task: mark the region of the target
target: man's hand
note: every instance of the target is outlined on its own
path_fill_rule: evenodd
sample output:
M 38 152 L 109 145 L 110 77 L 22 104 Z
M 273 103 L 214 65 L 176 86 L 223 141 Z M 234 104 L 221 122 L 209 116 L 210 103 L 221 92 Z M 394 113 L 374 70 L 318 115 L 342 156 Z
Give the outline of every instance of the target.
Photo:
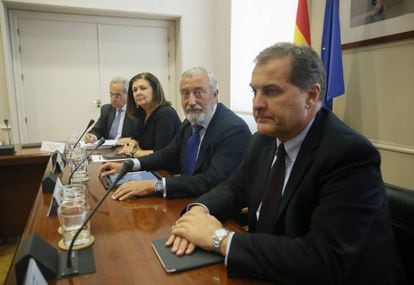
M 97 141 L 97 137 L 93 134 L 91 133 L 87 133 L 84 138 L 85 139 L 85 143 L 95 143 Z
M 214 249 L 212 239 L 213 234 L 216 229 L 223 227 L 220 221 L 219 221 L 213 216 L 206 213 L 204 209 L 201 212 L 200 207 L 194 207 L 181 217 L 172 228 L 172 236 L 167 240 L 167 245 L 172 245 L 172 251 L 179 255 L 192 253 L 194 250 L 194 246 L 200 247 L 207 251 L 211 251 Z
M 111 197 L 113 198 L 111 199 L 117 200 L 115 199 L 123 200 L 137 196 L 147 196 L 155 193 L 154 188 L 154 186 L 155 180 L 144 180 L 140 181 L 130 181 L 121 185 L 114 193 Z
M 118 173 L 122 168 L 122 163 L 112 162 L 108 162 L 100 166 L 100 175 L 101 177 Z

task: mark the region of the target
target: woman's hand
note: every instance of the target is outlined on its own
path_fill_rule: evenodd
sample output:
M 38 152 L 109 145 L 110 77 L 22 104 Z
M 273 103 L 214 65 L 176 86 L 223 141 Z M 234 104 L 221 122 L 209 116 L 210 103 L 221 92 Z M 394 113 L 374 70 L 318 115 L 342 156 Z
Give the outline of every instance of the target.
M 132 139 L 130 139 L 128 143 L 127 142 L 119 152 L 121 154 L 123 154 L 129 156 L 134 156 L 135 153 L 138 149 L 139 151 L 139 145 L 137 141 Z

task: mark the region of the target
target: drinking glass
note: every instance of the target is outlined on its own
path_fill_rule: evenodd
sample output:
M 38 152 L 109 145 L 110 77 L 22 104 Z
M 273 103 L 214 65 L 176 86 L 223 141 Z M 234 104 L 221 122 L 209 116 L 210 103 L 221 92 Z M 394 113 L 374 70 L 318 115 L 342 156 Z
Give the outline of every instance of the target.
M 90 207 L 88 203 L 84 200 L 80 199 L 81 200 L 70 200 L 62 202 L 59 207 L 58 214 L 60 223 L 63 230 L 63 243 L 67 249 L 70 245 L 76 233 L 81 226 L 87 218 L 90 212 Z M 88 222 L 84 227 L 74 242 L 74 246 L 80 247 L 88 245 L 91 241 L 90 222 Z
M 60 192 L 60 203 L 71 200 L 82 200 L 87 201 L 87 193 L 86 186 L 81 184 L 69 184 L 67 185 L 62 185 L 59 190 Z
M 87 169 L 88 161 L 84 160 L 86 156 L 86 152 L 85 148 L 81 148 L 78 144 L 71 152 L 70 167 L 71 173 L 73 173 L 72 177 L 71 182 L 83 182 L 89 180 L 89 175 L 88 177 Z

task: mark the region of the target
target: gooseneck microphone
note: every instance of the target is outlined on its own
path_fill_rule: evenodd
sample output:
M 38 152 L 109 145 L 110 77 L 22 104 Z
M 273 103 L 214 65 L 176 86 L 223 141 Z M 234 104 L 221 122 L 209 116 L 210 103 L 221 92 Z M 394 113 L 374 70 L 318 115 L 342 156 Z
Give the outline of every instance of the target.
M 91 119 L 88 124 L 87 126 L 81 135 L 76 142 L 73 147 L 74 148 L 78 145 L 81 139 L 89 128 L 93 125 L 95 121 L 93 120 L 95 119 Z
M 70 244 L 67 254 L 66 267 L 63 271 L 67 274 L 64 275 L 70 275 L 77 274 L 77 272 L 73 272 L 72 267 L 73 266 L 72 261 L 77 262 L 78 260 L 77 251 L 73 251 L 73 247 L 76 239 L 82 230 L 92 217 L 100 206 L 111 191 L 120 180 L 124 177 L 126 173 L 132 170 L 134 164 L 132 160 L 126 160 L 123 164 L 121 170 L 115 180 L 111 185 L 111 186 L 102 197 L 93 210 L 79 228 L 75 234 Z M 75 265 L 76 269 L 78 264 Z
M 92 155 L 92 153 L 102 145 L 104 144 L 105 140 L 102 136 L 97 142 L 96 146 L 88 153 L 88 155 L 79 162 L 78 165 L 76 165 L 74 169 L 71 173 L 68 180 L 68 184 L 70 184 L 73 176 L 74 174 L 85 161 L 87 159 Z

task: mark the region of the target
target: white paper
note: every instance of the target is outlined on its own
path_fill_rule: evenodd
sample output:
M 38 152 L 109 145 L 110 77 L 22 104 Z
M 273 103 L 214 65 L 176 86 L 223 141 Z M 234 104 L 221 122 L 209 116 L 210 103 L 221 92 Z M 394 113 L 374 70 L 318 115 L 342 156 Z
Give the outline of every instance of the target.
M 30 258 L 25 278 L 23 284 L 26 285 L 47 285 L 47 283 L 38 266 L 37 265 L 36 261 L 32 258 Z
M 66 144 L 64 143 L 55 142 L 47 141 L 43 141 L 41 147 L 41 151 L 52 152 L 56 151 L 56 150 L 62 153 L 64 153 L 65 147 Z
M 105 142 L 98 148 L 100 149 L 116 147 L 118 144 L 117 145 L 117 140 L 113 140 L 107 139 L 109 140 L 105 140 Z M 94 149 L 97 145 L 97 143 L 98 141 L 94 143 L 86 143 L 83 141 L 81 141 L 80 144 L 81 147 L 87 149 L 87 150 Z
M 131 158 L 128 157 L 115 159 L 105 159 L 102 155 L 98 154 L 99 155 L 92 155 L 91 158 L 92 162 L 101 162 L 118 161 L 123 161 Z

